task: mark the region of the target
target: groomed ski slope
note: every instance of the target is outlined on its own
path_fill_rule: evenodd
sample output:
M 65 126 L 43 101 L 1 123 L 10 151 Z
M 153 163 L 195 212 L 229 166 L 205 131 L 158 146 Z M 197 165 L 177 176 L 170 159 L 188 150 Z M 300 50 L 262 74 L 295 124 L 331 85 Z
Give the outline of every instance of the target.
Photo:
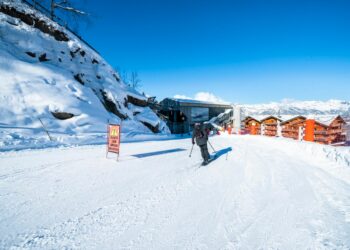
M 248 249 L 350 249 L 350 150 L 345 148 L 336 149 L 308 143 L 301 143 L 288 140 L 249 136 L 233 136 L 223 135 L 210 138 L 214 147 L 219 150 L 231 147 L 232 151 L 223 155 L 206 167 L 199 167 L 200 158 L 198 146 L 194 148 L 193 156 L 189 159 L 190 139 L 131 143 L 122 143 L 122 153 L 118 163 L 113 159 L 105 159 L 105 146 L 89 146 L 0 153 L 0 249 L 14 248 L 47 249 Z M 132 155 L 151 152 L 155 153 L 139 158 Z

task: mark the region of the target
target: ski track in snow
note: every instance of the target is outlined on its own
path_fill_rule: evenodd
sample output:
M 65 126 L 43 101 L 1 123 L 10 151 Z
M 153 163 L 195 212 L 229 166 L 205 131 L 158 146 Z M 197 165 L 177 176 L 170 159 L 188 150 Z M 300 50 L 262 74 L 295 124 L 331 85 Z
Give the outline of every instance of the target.
M 326 158 L 314 157 L 304 147 L 324 147 L 290 141 L 250 136 L 228 136 L 224 135 L 210 138 L 216 150 L 232 147 L 233 151 L 220 157 L 205 167 L 200 167 L 200 153 L 198 147 L 194 148 L 192 155 L 189 159 L 190 139 L 122 144 L 122 153 L 118 163 L 113 159 L 105 159 L 105 148 L 101 146 L 89 146 L 0 153 L 0 249 L 197 249 L 350 249 L 350 169 Z M 134 159 L 133 154 L 164 150 L 184 147 L 187 151 Z

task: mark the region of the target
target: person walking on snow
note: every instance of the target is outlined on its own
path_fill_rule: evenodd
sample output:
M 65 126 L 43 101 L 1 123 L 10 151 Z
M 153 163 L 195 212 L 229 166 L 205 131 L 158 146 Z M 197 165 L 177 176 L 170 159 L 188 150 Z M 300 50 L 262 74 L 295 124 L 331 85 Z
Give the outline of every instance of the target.
M 210 156 L 208 150 L 207 144 L 208 140 L 208 134 L 207 132 L 201 124 L 197 123 L 194 126 L 192 137 L 192 144 L 194 145 L 195 143 L 200 147 L 201 153 L 203 160 L 203 165 L 205 165 L 209 163 Z

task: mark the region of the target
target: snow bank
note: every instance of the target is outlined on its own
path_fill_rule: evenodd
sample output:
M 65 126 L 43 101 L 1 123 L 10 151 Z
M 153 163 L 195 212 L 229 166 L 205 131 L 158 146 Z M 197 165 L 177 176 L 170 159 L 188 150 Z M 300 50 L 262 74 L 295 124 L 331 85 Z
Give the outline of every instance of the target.
M 298 141 L 286 138 L 273 138 L 262 136 L 258 136 L 246 135 L 242 137 L 255 138 L 255 140 L 265 142 L 269 148 L 273 149 L 277 151 L 283 150 L 292 157 L 300 159 L 305 159 L 312 160 L 316 162 L 320 161 L 326 161 L 333 164 L 337 165 L 340 167 L 350 167 L 350 147 L 336 147 L 334 146 L 317 144 L 312 142 Z

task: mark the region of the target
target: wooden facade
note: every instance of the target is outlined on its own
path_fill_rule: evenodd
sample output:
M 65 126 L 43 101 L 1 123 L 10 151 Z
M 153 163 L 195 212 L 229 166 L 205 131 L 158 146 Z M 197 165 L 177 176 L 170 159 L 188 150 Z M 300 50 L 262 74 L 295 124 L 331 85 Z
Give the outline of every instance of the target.
M 301 139 L 303 138 L 299 138 L 300 134 L 300 128 L 303 129 L 304 129 L 305 125 L 306 117 L 302 116 L 298 116 L 288 120 L 281 123 L 282 129 L 282 136 L 288 138 L 294 139 L 296 140 Z
M 269 116 L 261 121 L 261 125 L 263 126 L 264 130 L 264 134 L 265 136 L 269 136 L 274 137 L 278 135 L 278 126 L 282 121 L 282 120 L 278 118 L 273 116 Z
M 261 121 L 255 118 L 248 116 L 244 121 L 245 133 L 253 135 L 258 135 L 262 134 L 266 136 L 272 136 L 270 137 L 280 136 L 297 140 L 303 140 L 310 141 L 322 144 L 333 145 L 347 145 L 347 129 L 348 129 L 346 121 L 340 116 L 338 116 L 333 119 L 326 122 L 318 119 L 308 119 L 303 116 L 297 116 L 283 122 L 279 118 L 272 116 L 265 118 Z
M 248 116 L 244 121 L 244 126 L 246 133 L 253 135 L 260 135 L 261 133 L 261 122 L 258 120 L 252 117 Z
M 341 116 L 337 116 L 329 125 L 327 125 L 316 122 L 315 131 L 315 141 L 324 144 L 345 144 L 346 142 L 346 123 L 342 117 Z
M 314 134 L 314 142 L 322 144 L 327 144 L 328 138 L 327 132 L 328 126 L 318 121 L 315 121 Z

